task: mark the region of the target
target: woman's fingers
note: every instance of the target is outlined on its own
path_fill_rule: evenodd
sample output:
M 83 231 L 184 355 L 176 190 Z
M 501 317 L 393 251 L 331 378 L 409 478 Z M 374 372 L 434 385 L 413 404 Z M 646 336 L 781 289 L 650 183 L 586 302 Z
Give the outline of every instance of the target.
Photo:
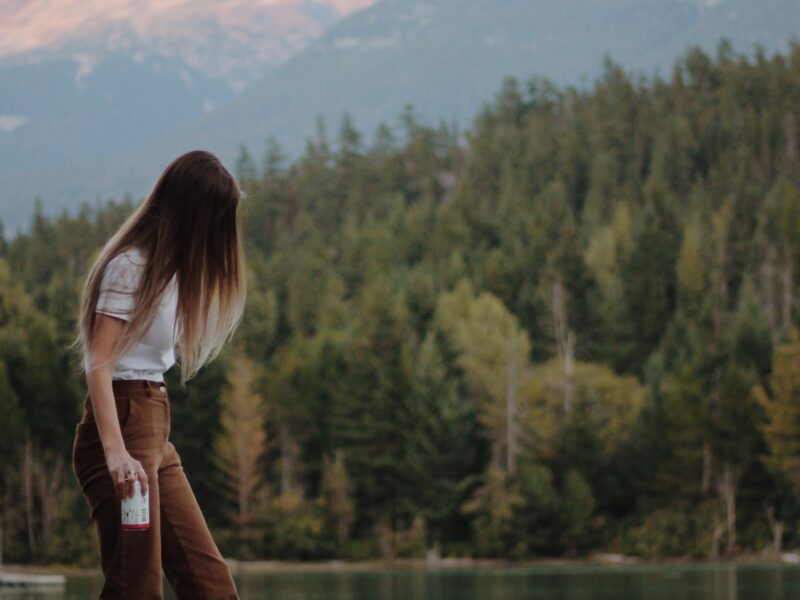
M 136 476 L 139 480 L 141 484 L 141 491 L 142 495 L 146 494 L 148 489 L 148 478 L 146 473 L 141 464 L 142 463 L 138 463 L 136 470 Z
M 116 487 L 118 498 L 121 499 L 125 497 L 126 491 L 126 483 L 123 472 L 119 471 L 116 475 L 117 479 L 116 483 Z
M 147 485 L 147 477 L 143 469 L 140 464 L 131 464 L 119 469 L 116 473 L 116 485 L 117 493 L 120 499 L 133 496 L 135 492 L 135 481 L 138 477 L 142 486 L 142 494 L 146 493 Z
M 134 477 L 139 480 L 142 486 L 142 495 L 144 496 L 147 492 L 147 473 L 145 473 L 144 468 L 141 463 L 137 461 L 136 464 Z
M 125 450 L 121 450 L 110 453 L 107 457 L 107 461 L 110 473 L 113 480 L 118 498 L 122 499 L 133 496 L 135 492 L 135 482 L 137 479 L 141 482 L 142 494 L 146 493 L 149 486 L 148 478 L 140 461 L 136 460 Z

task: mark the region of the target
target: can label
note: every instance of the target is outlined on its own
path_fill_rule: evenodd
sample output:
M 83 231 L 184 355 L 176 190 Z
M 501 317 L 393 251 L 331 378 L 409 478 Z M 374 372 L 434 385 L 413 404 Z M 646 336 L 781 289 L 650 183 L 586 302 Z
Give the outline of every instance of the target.
M 122 499 L 121 512 L 122 510 L 122 528 L 128 530 L 137 530 L 148 529 L 150 524 L 149 513 L 149 491 L 142 495 L 141 488 L 141 483 L 138 479 L 134 481 L 134 492 L 133 496 L 127 496 Z

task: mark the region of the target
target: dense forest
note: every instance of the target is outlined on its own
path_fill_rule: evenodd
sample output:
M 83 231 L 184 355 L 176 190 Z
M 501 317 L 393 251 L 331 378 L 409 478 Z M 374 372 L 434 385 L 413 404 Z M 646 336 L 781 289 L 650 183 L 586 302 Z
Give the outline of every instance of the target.
M 800 340 L 797 329 L 800 274 L 800 43 L 781 55 L 738 55 L 723 41 L 712 56 L 694 47 L 676 62 L 669 79 L 627 73 L 607 57 L 602 77 L 585 90 L 558 88 L 545 79 L 508 80 L 465 132 L 448 123 L 422 124 L 411 107 L 367 141 L 346 114 L 333 134 L 322 121 L 302 156 L 292 161 L 269 139 L 260 157 L 243 145 L 235 169 L 242 187 L 249 292 L 244 322 L 223 354 L 184 387 L 168 372 L 173 441 L 224 555 L 236 558 L 298 559 L 445 556 L 524 558 L 614 552 L 650 557 L 720 557 L 800 546 Z M 80 290 L 93 257 L 135 205 L 130 196 L 47 219 L 38 208 L 27 231 L 0 243 L 0 453 L 3 560 L 95 564 L 99 559 L 87 506 L 71 470 L 71 444 L 86 392 L 77 357 L 65 349 L 74 336 Z

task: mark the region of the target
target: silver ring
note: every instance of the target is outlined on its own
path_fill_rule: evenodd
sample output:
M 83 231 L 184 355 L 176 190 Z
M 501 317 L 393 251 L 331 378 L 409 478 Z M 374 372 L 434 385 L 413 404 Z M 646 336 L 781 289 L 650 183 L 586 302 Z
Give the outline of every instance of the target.
M 132 469 L 128 468 L 126 471 L 126 474 L 132 474 L 134 471 Z

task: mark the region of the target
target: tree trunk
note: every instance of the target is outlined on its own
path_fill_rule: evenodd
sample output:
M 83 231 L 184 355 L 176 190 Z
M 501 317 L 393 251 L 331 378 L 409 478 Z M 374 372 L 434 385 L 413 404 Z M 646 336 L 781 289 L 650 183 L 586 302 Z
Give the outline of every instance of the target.
M 761 264 L 758 271 L 758 281 L 760 294 L 766 317 L 769 325 L 771 340 L 774 346 L 777 344 L 780 338 L 780 331 L 775 288 L 776 287 L 775 280 L 775 248 L 770 244 L 767 249 L 765 259 Z
M 773 556 L 777 557 L 781 555 L 782 551 L 782 540 L 784 532 L 784 522 L 776 518 L 774 506 L 770 505 L 766 507 L 767 518 L 773 535 L 772 551 L 771 551 Z
M 394 558 L 393 532 L 385 515 L 378 518 L 375 528 L 377 534 L 382 556 L 386 561 Z
M 720 553 L 719 548 L 721 539 L 725 529 L 723 524 L 717 522 L 714 527 L 710 552 L 709 554 L 710 558 L 715 559 L 719 558 Z
M 26 438 L 24 449 L 24 453 L 22 469 L 22 485 L 24 493 L 27 529 L 29 548 L 32 556 L 36 557 L 38 554 L 38 547 L 34 527 L 34 505 L 33 482 L 34 476 L 33 472 L 34 468 L 32 452 L 32 443 L 30 438 Z
M 41 520 L 40 537 L 40 547 L 46 549 L 49 545 L 53 529 L 54 515 L 59 491 L 62 485 L 63 459 L 58 455 L 53 462 L 52 467 L 48 469 L 47 465 L 43 459 L 35 462 L 35 471 L 37 488 L 40 499 Z
M 735 552 L 736 544 L 736 490 L 738 483 L 738 476 L 728 461 L 723 464 L 722 474 L 718 482 L 717 488 L 726 510 L 726 514 L 727 542 L 726 551 L 729 556 Z
M 567 417 L 571 414 L 574 394 L 574 358 L 576 342 L 576 335 L 569 327 L 565 293 L 560 277 L 558 277 L 553 287 L 552 307 L 554 331 L 559 357 L 563 360 L 565 377 L 564 390 L 564 416 Z
M 354 519 L 354 508 L 352 499 L 350 494 L 349 483 L 343 454 L 342 450 L 336 449 L 333 465 L 336 474 L 335 481 L 335 486 L 331 491 L 335 508 L 335 527 L 338 541 L 342 546 L 348 541 L 353 523 Z
M 702 484 L 702 489 L 703 493 L 708 493 L 711 489 L 711 485 L 713 470 L 713 452 L 710 443 L 706 442 L 703 445 L 703 461 Z
M 511 337 L 509 345 L 509 350 L 507 374 L 507 381 L 506 440 L 506 463 L 508 475 L 513 476 L 516 472 L 516 458 L 518 451 L 517 432 L 517 402 L 516 398 L 517 384 L 517 332 L 513 330 L 512 325 Z
M 281 494 L 284 495 L 292 492 L 293 488 L 293 446 L 291 437 L 288 426 L 282 423 L 279 428 L 281 472 Z
M 791 328 L 792 322 L 792 312 L 794 301 L 793 265 L 791 257 L 787 257 L 782 274 L 782 322 L 783 330 L 787 331 Z

